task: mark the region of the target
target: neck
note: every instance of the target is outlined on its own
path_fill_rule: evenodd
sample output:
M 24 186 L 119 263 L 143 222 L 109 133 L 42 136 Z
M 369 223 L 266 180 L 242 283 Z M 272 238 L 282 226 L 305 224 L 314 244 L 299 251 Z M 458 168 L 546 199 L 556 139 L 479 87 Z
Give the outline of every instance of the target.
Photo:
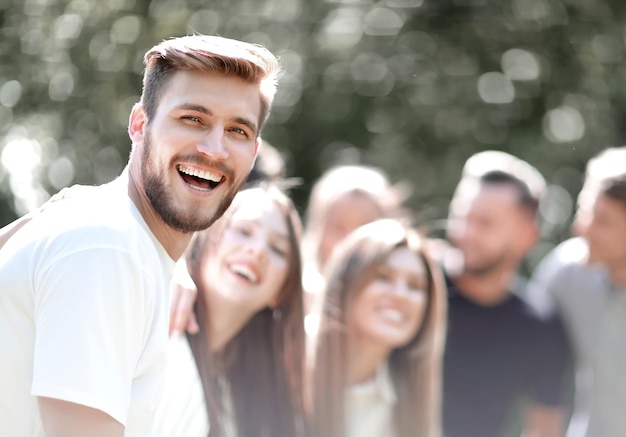
M 474 275 L 466 272 L 461 274 L 452 280 L 460 293 L 467 298 L 476 303 L 485 306 L 495 305 L 503 301 L 509 296 L 512 283 L 514 276 L 514 272 L 510 270 L 499 269 L 482 275 Z
M 348 361 L 349 365 L 347 377 L 347 387 L 358 384 L 373 378 L 378 368 L 388 359 L 391 352 L 390 348 L 374 341 L 359 341 L 354 339 L 349 343 L 353 345 L 348 350 L 349 357 Z
M 241 305 L 221 298 L 218 294 L 212 293 L 209 305 L 209 318 L 208 322 L 209 342 L 211 351 L 215 352 L 223 349 L 243 328 L 250 320 L 253 316 L 254 312 L 242 310 Z
M 626 286 L 626 263 L 621 263 L 618 265 L 608 267 L 608 271 L 609 277 L 611 281 L 614 285 L 619 287 Z
M 142 217 L 154 235 L 164 248 L 173 260 L 177 260 L 184 252 L 192 237 L 192 233 L 183 233 L 175 230 L 165 224 L 155 211 L 145 192 L 145 188 L 142 183 L 140 163 L 139 159 L 134 159 L 131 155 L 131 161 L 126 171 L 128 171 L 128 194 L 140 213 Z M 133 150 L 133 154 L 137 153 Z

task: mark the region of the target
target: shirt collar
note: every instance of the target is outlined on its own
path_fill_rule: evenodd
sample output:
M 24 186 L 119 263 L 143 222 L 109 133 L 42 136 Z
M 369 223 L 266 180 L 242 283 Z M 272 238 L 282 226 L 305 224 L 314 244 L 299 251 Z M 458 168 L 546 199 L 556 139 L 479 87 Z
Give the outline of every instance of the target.
M 386 360 L 377 370 L 374 378 L 359 384 L 353 386 L 348 389 L 348 395 L 352 400 L 357 402 L 372 398 L 377 398 L 388 404 L 395 404 L 397 401 L 397 396 L 390 372 L 388 363 Z

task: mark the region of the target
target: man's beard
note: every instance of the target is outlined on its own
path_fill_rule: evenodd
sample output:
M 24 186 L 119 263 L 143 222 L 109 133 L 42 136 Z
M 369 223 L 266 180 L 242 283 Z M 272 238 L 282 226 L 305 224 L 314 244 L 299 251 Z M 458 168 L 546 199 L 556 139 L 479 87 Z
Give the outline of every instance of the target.
M 150 130 L 148 129 L 145 137 L 141 168 L 141 173 L 146 194 L 154 210 L 164 223 L 175 230 L 185 233 L 190 233 L 203 230 L 211 226 L 226 211 L 245 180 L 231 187 L 219 202 L 215 214 L 208 216 L 201 214 L 188 214 L 176 209 L 176 203 L 172 197 L 172 193 L 166 187 L 161 176 L 154 166 L 152 160 L 152 139 Z M 233 172 L 220 166 L 220 168 L 230 180 L 234 180 Z
M 504 251 L 493 257 L 489 261 L 479 264 L 471 266 L 464 264 L 463 273 L 468 276 L 475 277 L 482 277 L 487 276 L 504 264 L 508 258 L 507 257 L 507 253 Z

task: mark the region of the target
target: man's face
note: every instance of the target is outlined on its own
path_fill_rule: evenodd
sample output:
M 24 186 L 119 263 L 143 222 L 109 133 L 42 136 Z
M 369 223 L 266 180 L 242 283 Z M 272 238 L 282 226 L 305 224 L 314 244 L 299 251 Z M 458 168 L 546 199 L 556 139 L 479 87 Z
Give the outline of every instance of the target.
M 482 275 L 487 274 L 502 266 L 511 266 L 517 263 L 525 254 L 525 246 L 521 240 L 529 235 L 529 226 L 533 226 L 531 218 L 522 210 L 517 202 L 517 192 L 513 187 L 497 185 L 482 185 L 474 192 L 465 194 L 466 199 L 459 199 L 462 206 L 452 212 L 449 233 L 450 241 L 461 251 L 464 261 L 464 273 L 472 275 Z
M 252 166 L 256 155 L 259 117 L 261 105 L 258 86 L 238 78 L 194 71 L 178 71 L 170 78 L 160 99 L 153 119 L 148 122 L 142 108 L 137 109 L 141 113 L 132 116 L 142 117 L 144 121 L 140 144 L 142 156 L 141 173 L 146 194 L 156 212 L 167 225 L 175 230 L 188 233 L 207 228 L 222 215 L 245 180 Z
M 594 206 L 591 220 L 584 234 L 584 236 L 589 245 L 589 264 L 603 264 L 610 267 L 626 265 L 626 207 L 619 202 L 605 195 L 600 195 L 597 199 Z

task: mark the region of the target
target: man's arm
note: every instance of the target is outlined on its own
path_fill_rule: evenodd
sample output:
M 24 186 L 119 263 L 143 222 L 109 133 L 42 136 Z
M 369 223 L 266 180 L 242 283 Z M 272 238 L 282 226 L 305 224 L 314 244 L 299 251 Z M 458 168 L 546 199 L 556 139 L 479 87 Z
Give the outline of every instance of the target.
M 541 331 L 537 332 L 535 343 L 536 348 L 533 363 L 536 367 L 535 391 L 533 400 L 526 410 L 523 437 L 564 437 L 573 400 L 574 383 L 573 360 L 572 353 L 567 336 L 560 318 L 555 314 L 551 318 L 541 321 Z
M 121 434 L 106 434 L 112 425 L 106 423 L 113 420 L 126 426 L 131 413 L 131 395 L 133 380 L 144 347 L 146 327 L 153 313 L 149 292 L 156 289 L 155 284 L 142 274 L 143 269 L 134 258 L 114 247 L 101 249 L 97 244 L 95 248 L 46 253 L 35 279 L 36 283 L 34 297 L 36 328 L 31 394 L 38 397 L 45 411 L 40 412 L 45 429 L 52 435 L 92 435 L 91 429 L 101 427 L 103 433 L 94 435 L 123 435 L 124 426 Z M 85 240 L 80 231 L 64 237 L 67 241 Z M 158 387 L 146 388 L 147 392 L 158 394 Z M 61 241 L 56 243 L 60 247 L 66 247 Z M 84 425 L 91 431 L 84 433 Z
M 73 403 L 55 399 L 43 397 L 38 397 L 39 408 L 46 437 L 82 437 L 86 436 L 97 437 L 123 437 L 124 433 L 124 426 L 102 411 Z
M 563 437 L 564 433 L 565 415 L 564 409 L 559 407 L 550 407 L 536 404 L 528 407 L 526 414 L 524 430 L 521 437 Z
M 181 335 L 185 330 L 190 334 L 196 334 L 200 331 L 193 309 L 197 296 L 197 288 L 188 271 L 184 255 L 177 263 L 171 283 L 170 291 L 171 295 L 169 332 L 170 336 L 176 337 Z

